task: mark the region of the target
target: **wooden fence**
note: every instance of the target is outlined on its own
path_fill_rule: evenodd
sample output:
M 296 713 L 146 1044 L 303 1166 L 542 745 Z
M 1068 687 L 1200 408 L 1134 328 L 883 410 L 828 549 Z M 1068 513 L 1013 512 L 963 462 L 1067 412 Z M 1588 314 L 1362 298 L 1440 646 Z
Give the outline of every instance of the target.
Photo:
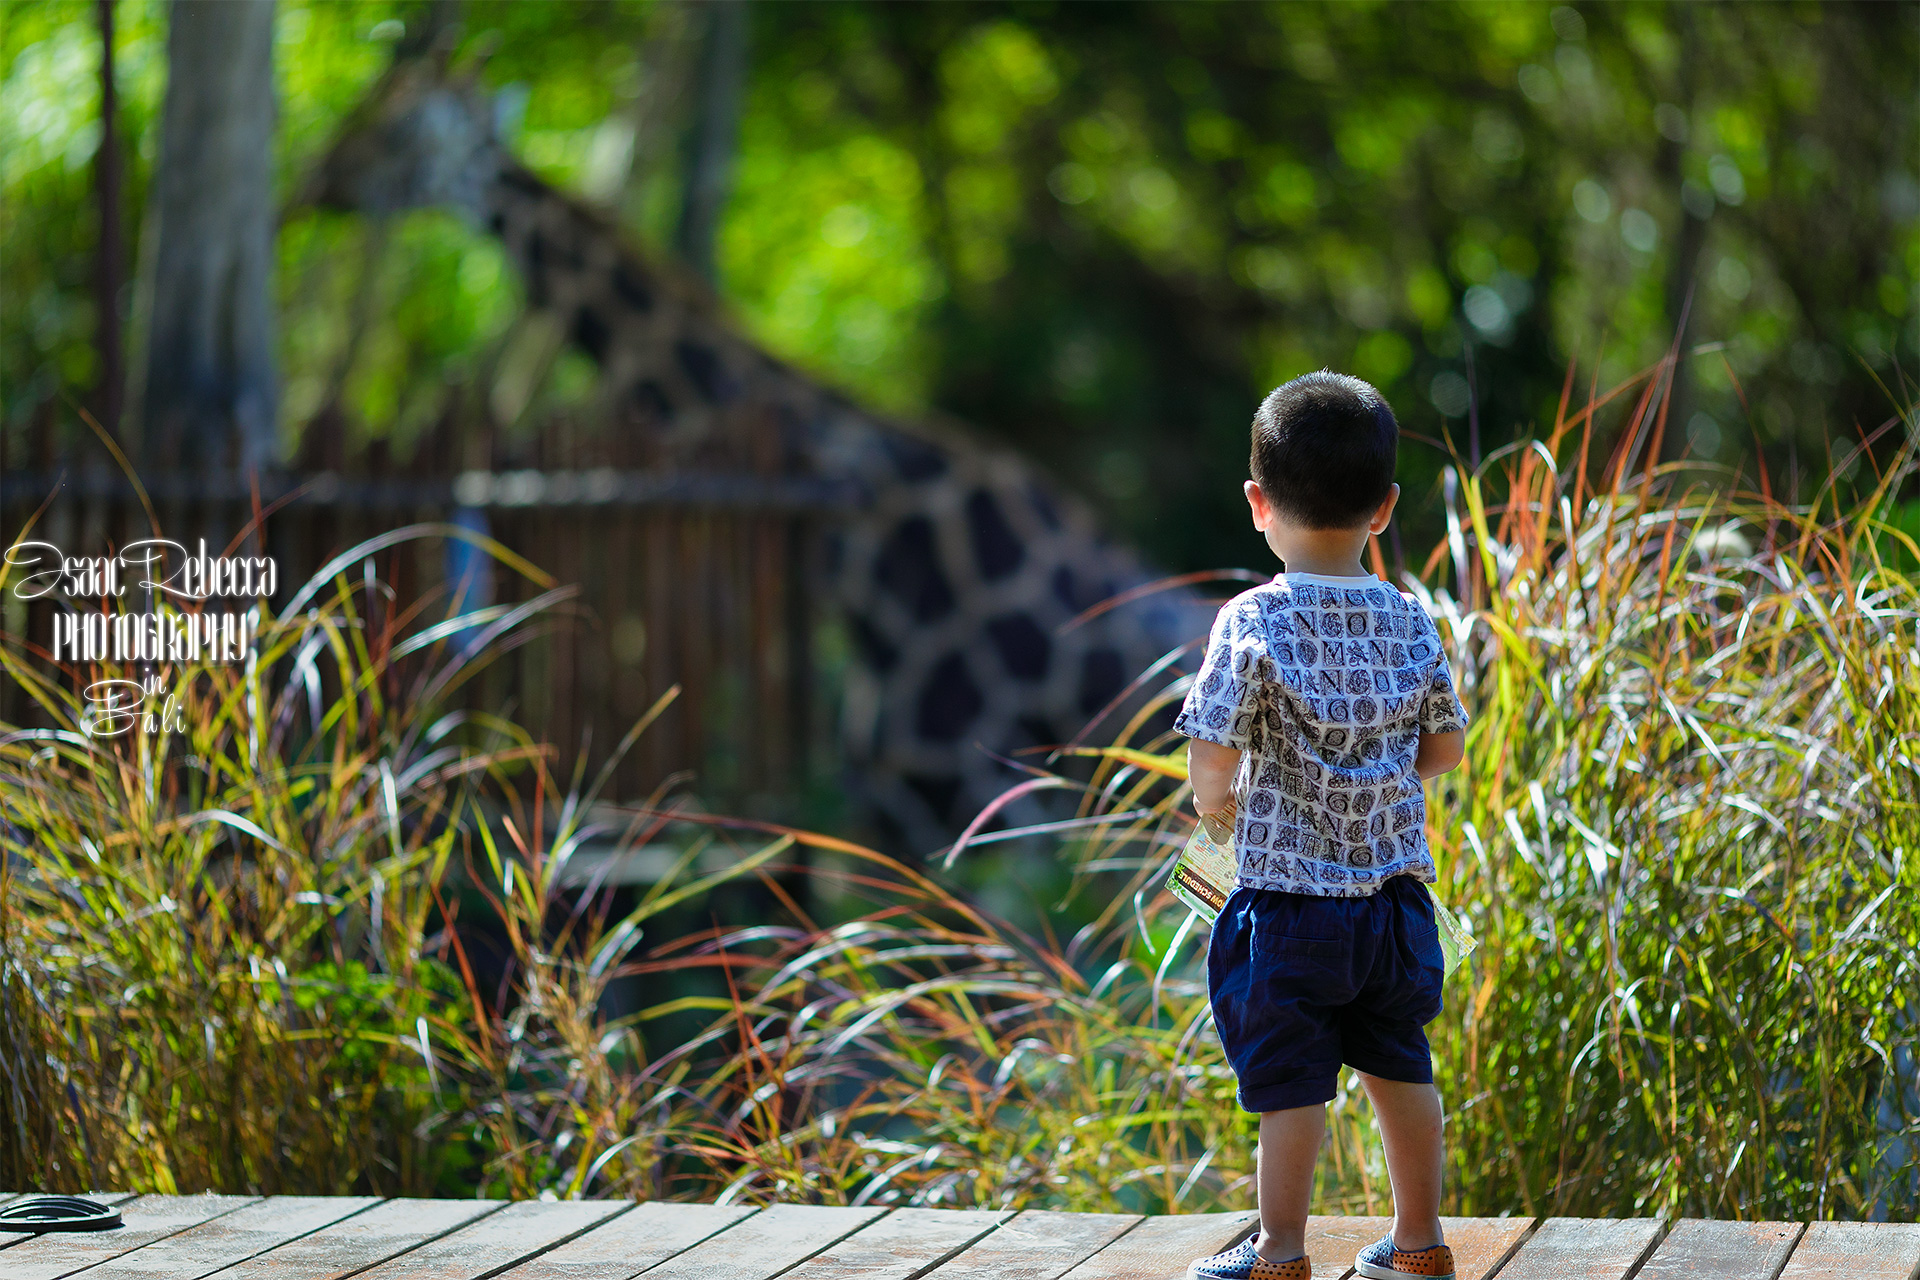
M 350 546 L 408 524 L 450 520 L 488 534 L 562 582 L 580 586 L 549 633 L 509 652 L 460 695 L 468 707 L 503 710 L 559 749 L 559 772 L 565 779 L 584 741 L 593 770 L 661 693 L 678 682 L 683 696 L 625 759 L 605 798 L 640 799 L 675 771 L 695 771 L 703 794 L 765 810 L 768 797 L 793 793 L 817 763 L 816 739 L 830 712 L 813 653 L 815 564 L 823 527 L 854 498 L 830 482 L 765 472 L 594 465 L 593 451 L 548 438 L 511 466 L 455 469 L 451 458 L 509 452 L 450 440 L 416 449 L 405 467 L 392 466 L 376 445 L 347 467 L 317 468 L 333 449 L 305 448 L 306 468 L 261 479 L 257 501 L 269 508 L 260 550 L 278 559 L 277 609 L 316 570 Z M 53 496 L 33 535 L 76 555 L 96 555 L 154 533 L 133 486 L 102 450 L 60 452 L 40 441 L 0 449 L 0 545 L 10 545 L 42 502 Z M 219 551 L 253 519 L 254 485 L 236 474 L 140 473 L 164 537 Z M 376 554 L 373 572 L 396 591 L 396 608 L 448 588 L 477 558 L 436 537 Z M 481 556 L 472 603 L 524 601 L 542 588 Z M 51 601 L 20 602 L 7 592 L 0 627 L 45 647 L 51 630 Z M 44 718 L 12 681 L 0 681 L 0 722 L 33 726 Z M 575 465 L 553 466 L 555 453 L 569 454 Z

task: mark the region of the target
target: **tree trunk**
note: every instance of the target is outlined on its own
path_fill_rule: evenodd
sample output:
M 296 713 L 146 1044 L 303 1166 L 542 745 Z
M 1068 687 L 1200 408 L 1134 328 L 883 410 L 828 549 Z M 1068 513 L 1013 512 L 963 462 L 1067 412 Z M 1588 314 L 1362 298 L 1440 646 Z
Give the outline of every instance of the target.
M 188 468 L 216 467 L 265 468 L 278 463 L 277 399 L 273 283 L 275 214 L 272 195 L 275 116 L 272 52 L 273 0 L 176 0 L 170 8 L 169 75 L 163 114 L 161 151 L 151 198 L 157 201 L 157 239 L 143 407 L 145 457 L 149 465 Z
M 97 0 L 97 14 L 102 43 L 100 68 L 101 110 L 101 138 L 95 158 L 95 188 L 99 219 L 99 236 L 95 258 L 96 346 L 100 371 L 93 398 L 96 418 L 110 434 L 119 434 L 124 378 L 120 297 L 125 276 L 125 256 L 122 226 L 122 165 L 118 124 L 114 60 L 113 0 Z
M 681 212 L 676 235 L 676 253 L 711 282 L 716 278 L 714 250 L 718 224 L 730 191 L 733 163 L 737 146 L 740 109 L 746 79 L 748 14 L 745 0 L 714 0 L 705 6 L 707 27 L 696 89 L 695 116 L 686 148 Z

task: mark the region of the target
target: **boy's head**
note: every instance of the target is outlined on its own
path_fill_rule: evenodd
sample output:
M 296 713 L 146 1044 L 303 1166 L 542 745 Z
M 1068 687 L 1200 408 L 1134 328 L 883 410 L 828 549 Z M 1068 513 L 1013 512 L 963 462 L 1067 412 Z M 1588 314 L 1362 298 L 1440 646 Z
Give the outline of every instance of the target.
M 1373 386 L 1356 378 L 1323 370 L 1298 377 L 1271 391 L 1257 411 L 1252 423 L 1251 476 L 1277 514 L 1288 523 L 1310 529 L 1345 529 L 1365 525 L 1392 491 L 1399 429 L 1391 409 Z

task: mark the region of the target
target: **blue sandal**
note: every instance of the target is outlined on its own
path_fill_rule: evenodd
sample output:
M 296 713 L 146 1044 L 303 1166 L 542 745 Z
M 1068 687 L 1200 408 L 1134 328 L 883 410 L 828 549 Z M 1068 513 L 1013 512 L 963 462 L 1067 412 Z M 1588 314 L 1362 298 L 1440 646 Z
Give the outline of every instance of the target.
M 1397 1249 L 1390 1235 L 1359 1252 L 1354 1260 L 1356 1275 L 1374 1280 L 1392 1280 L 1400 1276 L 1428 1277 L 1432 1280 L 1454 1280 L 1455 1266 L 1450 1246 L 1442 1244 L 1418 1251 L 1405 1251 Z
M 1190 1263 L 1186 1272 L 1187 1280 L 1311 1280 L 1311 1263 L 1305 1256 L 1278 1263 L 1270 1261 L 1257 1253 L 1254 1236 L 1250 1236 L 1229 1250 Z

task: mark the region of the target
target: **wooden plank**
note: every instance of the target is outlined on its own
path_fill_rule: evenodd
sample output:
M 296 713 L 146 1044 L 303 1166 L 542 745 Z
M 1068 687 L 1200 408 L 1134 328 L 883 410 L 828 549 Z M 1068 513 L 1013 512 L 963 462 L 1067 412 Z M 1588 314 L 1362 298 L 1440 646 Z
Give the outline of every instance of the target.
M 631 1276 L 674 1257 L 755 1213 L 750 1205 L 679 1205 L 663 1199 L 651 1199 L 561 1245 L 502 1273 L 509 1280 L 606 1280 L 611 1276 Z
M 1351 1274 L 1354 1257 L 1362 1249 L 1378 1240 L 1392 1229 L 1391 1217 L 1325 1215 L 1309 1217 L 1305 1244 L 1314 1280 L 1337 1280 Z
M 1710 1277 L 1720 1280 L 1776 1280 L 1804 1229 L 1803 1224 L 1783 1222 L 1741 1222 L 1722 1220 L 1683 1219 L 1674 1227 L 1638 1274 L 1646 1280 L 1687 1280 L 1692 1277 Z
M 219 1280 L 335 1280 L 403 1254 L 487 1214 L 499 1211 L 507 1202 L 495 1200 L 393 1199 L 275 1248 L 219 1273 Z
M 1456 1280 L 1485 1280 L 1494 1275 L 1519 1247 L 1536 1221 L 1529 1217 L 1483 1218 L 1442 1217 L 1443 1236 L 1455 1255 Z
M 360 1274 L 369 1280 L 477 1280 L 535 1256 L 631 1207 L 624 1201 L 520 1201 Z
M 86 1233 L 52 1233 L 35 1236 L 6 1251 L 4 1280 L 54 1280 L 102 1263 L 258 1201 L 259 1197 L 207 1195 L 185 1196 L 143 1195 L 122 1206 L 123 1226 L 119 1229 Z
M 1646 1258 L 1660 1238 L 1664 1221 L 1660 1219 L 1579 1219 L 1555 1217 L 1546 1219 L 1499 1273 L 1499 1280 L 1623 1280 Z
M 0 1250 L 30 1237 L 30 1233 L 22 1233 L 0 1232 Z M 15 1200 L 32 1193 L 7 1192 L 0 1192 L 0 1208 Z
M 642 1203 L 591 1230 L 503 1273 L 509 1280 L 605 1280 L 637 1274 L 695 1246 L 755 1213 L 751 1206 L 698 1204 L 653 1201 Z
M 977 1211 L 906 1208 L 890 1212 L 784 1274 L 783 1280 L 909 1280 L 951 1258 L 1012 1217 L 1012 1211 Z
M 1075 1213 L 1032 1210 L 1021 1212 L 978 1242 L 928 1274 L 938 1280 L 1056 1280 L 1144 1220 L 1139 1215 Z
M 1226 1250 L 1259 1227 L 1257 1211 L 1151 1216 L 1068 1272 L 1065 1280 L 1182 1280 L 1189 1262 Z
M 1812 1280 L 1830 1277 L 1846 1277 L 1850 1280 L 1911 1280 L 1920 1275 L 1920 1224 L 1900 1223 L 1823 1222 L 1812 1222 L 1789 1257 L 1781 1274 L 1781 1280 Z
M 86 1277 L 158 1277 L 162 1280 L 196 1280 L 381 1203 L 380 1197 L 324 1197 L 274 1196 L 220 1216 L 89 1269 Z
M 787 1205 L 774 1205 L 647 1270 L 649 1280 L 768 1280 L 845 1238 L 884 1214 L 884 1209 Z M 630 1279 L 637 1271 L 614 1271 L 604 1280 Z

